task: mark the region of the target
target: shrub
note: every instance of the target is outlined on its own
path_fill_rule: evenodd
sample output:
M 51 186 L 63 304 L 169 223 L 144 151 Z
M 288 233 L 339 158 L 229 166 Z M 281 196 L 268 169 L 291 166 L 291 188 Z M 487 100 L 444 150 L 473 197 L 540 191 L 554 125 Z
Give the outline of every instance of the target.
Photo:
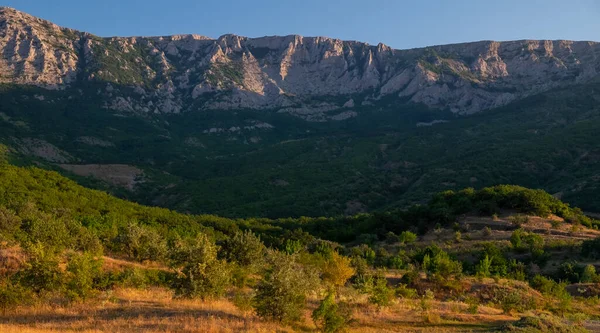
M 234 295 L 233 302 L 236 307 L 240 310 L 245 313 L 248 313 L 253 310 L 253 301 L 254 293 L 246 293 L 239 291 L 237 291 Z
M 322 278 L 324 282 L 334 288 L 338 288 L 344 286 L 348 280 L 356 273 L 355 269 L 351 266 L 351 262 L 350 258 L 342 256 L 335 252 L 333 252 L 332 257 L 324 262 L 324 264 L 321 268 L 322 274 Z
M 477 314 L 479 307 L 479 301 L 478 299 L 474 297 L 469 296 L 465 298 L 465 302 L 468 306 L 467 308 L 467 312 L 471 314 Z
M 360 244 L 364 244 L 371 245 L 377 242 L 378 240 L 378 238 L 376 234 L 361 234 L 356 238 L 356 242 Z
M 331 333 L 340 332 L 344 330 L 350 320 L 350 313 L 347 308 L 341 307 L 335 302 L 335 294 L 329 292 L 326 297 L 321 302 L 318 308 L 313 311 L 312 318 L 319 331 L 327 333 Z
M 492 234 L 492 229 L 490 227 L 486 226 L 483 230 L 482 232 L 484 237 L 490 237 Z
M 534 233 L 527 232 L 522 229 L 517 229 L 512 233 L 510 241 L 514 249 L 518 251 L 522 251 L 527 250 L 535 257 L 541 257 L 544 253 L 544 240 L 541 236 Z
M 584 333 L 589 332 L 579 324 L 567 321 L 567 320 L 547 314 L 542 313 L 536 316 L 529 316 L 523 317 L 516 322 L 505 325 L 502 329 L 503 332 L 521 332 L 525 333 L 530 332 L 552 332 L 575 333 Z
M 230 266 L 223 260 L 218 260 L 217 255 L 218 247 L 204 234 L 199 234 L 196 238 L 187 242 L 180 241 L 176 243 L 171 256 L 171 265 L 178 273 L 174 282 L 174 287 L 178 295 L 189 297 L 196 297 L 207 298 L 220 296 L 224 293 L 230 282 L 231 270 Z
M 62 287 L 63 279 L 63 274 L 59 267 L 59 261 L 57 255 L 52 250 L 39 243 L 28 246 L 27 253 L 28 259 L 23 270 L 19 272 L 18 277 L 19 281 L 25 286 L 31 288 L 34 292 L 39 293 L 45 291 L 54 291 L 59 289 Z
M 353 248 L 352 248 L 351 252 L 353 257 L 359 257 L 364 258 L 369 265 L 373 265 L 375 261 L 376 257 L 376 252 L 367 245 L 366 244 L 362 244 L 358 246 Z
M 263 260 L 266 252 L 266 248 L 260 239 L 260 238 L 250 231 L 243 232 L 238 232 L 223 242 L 221 249 L 224 258 L 229 262 L 234 262 L 242 266 L 249 267 L 259 265 Z
M 105 281 L 96 283 L 104 285 L 109 284 L 118 284 L 127 287 L 142 289 L 146 288 L 149 286 L 168 286 L 174 281 L 174 277 L 173 273 L 164 272 L 164 271 L 156 269 L 146 269 L 135 267 L 131 268 L 127 268 L 121 273 L 115 276 L 112 274 L 104 274 L 99 278 Z
M 428 311 L 432 308 L 432 302 L 435 298 L 434 292 L 429 289 L 427 289 L 422 297 L 421 296 L 420 305 L 421 309 L 424 313 Z
M 529 217 L 525 215 L 518 214 L 516 215 L 510 216 L 508 219 L 511 224 L 517 227 L 521 227 L 524 223 L 525 224 L 529 222 Z
M 376 305 L 380 308 L 384 307 L 389 306 L 394 296 L 394 290 L 388 287 L 386 278 L 382 276 L 376 276 L 373 282 L 373 286 L 370 292 L 369 298 L 369 302 Z
M 508 290 L 500 289 L 496 295 L 496 299 L 500 307 L 505 313 L 509 314 L 515 311 L 522 312 L 531 309 L 535 308 L 535 303 L 532 297 L 527 297 L 516 290 Z
M 115 240 L 116 246 L 122 251 L 128 254 L 129 257 L 137 261 L 154 260 L 161 260 L 166 257 L 168 250 L 167 243 L 157 231 L 148 227 L 142 226 L 136 223 L 131 223 L 125 228 L 123 228 Z
M 376 252 L 376 256 L 374 262 L 374 266 L 377 267 L 387 267 L 389 258 L 390 256 L 388 252 L 385 248 L 381 247 L 379 248 L 378 248 Z
M 289 255 L 295 254 L 300 252 L 305 249 L 305 245 L 299 240 L 295 240 L 287 239 L 285 243 L 284 251 Z
M 305 305 L 307 294 L 315 289 L 318 283 L 318 278 L 315 272 L 308 267 L 298 264 L 295 256 L 276 252 L 272 252 L 269 256 L 270 266 L 267 270 L 263 279 L 257 285 L 254 306 L 257 313 L 260 317 L 275 320 L 282 322 L 289 322 L 298 320 Z
M 413 243 L 417 240 L 417 236 L 415 233 L 408 231 L 403 231 L 400 235 L 400 242 L 401 242 L 406 244 Z
M 401 283 L 397 286 L 396 291 L 396 296 L 401 298 L 412 299 L 417 298 L 418 294 L 416 289 L 410 288 L 406 286 L 408 285 Z
M 584 270 L 581 277 L 581 282 L 584 283 L 593 283 L 598 281 L 598 276 L 596 272 L 595 266 L 591 265 L 587 265 L 584 269 Z
M 600 237 L 592 240 L 587 240 L 582 243 L 581 248 L 581 255 L 588 258 L 599 259 L 600 257 Z
M 424 257 L 423 256 L 422 266 L 427 272 L 431 276 L 444 279 L 461 274 L 462 270 L 462 263 L 456 260 L 452 260 L 448 254 L 441 250 L 434 253 L 426 253 Z
M 31 301 L 32 297 L 31 292 L 21 286 L 21 285 L 13 283 L 9 281 L 5 281 L 0 284 L 0 309 L 3 313 L 20 305 L 24 305 Z
M 67 265 L 67 288 L 68 296 L 72 299 L 84 299 L 88 298 L 94 294 L 94 282 L 101 274 L 102 260 L 89 253 L 84 253 L 82 254 L 72 254 Z
M 479 277 L 488 277 L 491 275 L 490 270 L 492 261 L 487 254 L 478 264 L 476 268 L 476 275 Z
M 21 229 L 21 218 L 17 216 L 14 212 L 4 207 L 0 207 L 0 240 L 12 240 L 17 232 Z
M 386 243 L 390 244 L 394 244 L 400 242 L 401 237 L 395 234 L 396 233 L 389 231 L 391 232 L 386 233 L 385 238 Z
M 458 243 L 462 242 L 462 235 L 460 231 L 456 231 L 454 235 L 454 240 L 457 244 Z

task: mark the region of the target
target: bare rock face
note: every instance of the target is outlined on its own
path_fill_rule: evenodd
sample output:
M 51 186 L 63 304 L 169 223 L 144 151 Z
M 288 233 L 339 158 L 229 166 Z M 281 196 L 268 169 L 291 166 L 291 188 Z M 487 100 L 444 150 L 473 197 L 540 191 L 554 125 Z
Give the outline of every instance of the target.
M 293 114 L 312 121 L 342 120 L 356 113 L 347 110 L 367 105 L 385 96 L 397 96 L 412 102 L 465 114 L 501 106 L 518 99 L 554 88 L 590 81 L 598 77 L 600 69 L 600 44 L 592 42 L 554 41 L 518 41 L 502 42 L 486 41 L 404 50 L 396 50 L 382 44 L 375 46 L 353 41 L 343 41 L 326 37 L 278 36 L 255 38 L 227 35 L 214 39 L 197 35 L 158 37 L 102 38 L 85 33 L 59 27 L 51 23 L 8 8 L 1 8 L 0 13 L 0 82 L 39 86 L 51 89 L 69 89 L 82 82 L 110 83 L 98 92 L 106 100 L 105 107 L 126 112 L 153 113 L 176 113 L 207 109 L 268 109 Z M 336 116 L 336 109 L 345 109 L 343 116 Z

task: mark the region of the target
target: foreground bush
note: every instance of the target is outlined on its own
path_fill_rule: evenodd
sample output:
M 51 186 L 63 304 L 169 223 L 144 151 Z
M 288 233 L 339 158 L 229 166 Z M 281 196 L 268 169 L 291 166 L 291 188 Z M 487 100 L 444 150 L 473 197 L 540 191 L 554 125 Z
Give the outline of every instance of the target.
M 335 293 L 328 293 L 327 295 L 320 304 L 318 308 L 313 311 L 312 318 L 315 324 L 320 331 L 326 333 L 334 333 L 343 331 L 350 320 L 350 313 L 347 308 L 341 308 L 335 301 Z
M 256 295 L 254 299 L 254 306 L 257 314 L 261 317 L 282 322 L 290 322 L 298 320 L 305 305 L 307 295 L 314 290 L 318 285 L 318 278 L 316 272 L 308 267 L 298 264 L 295 256 L 272 251 L 269 256 L 269 267 L 265 273 L 264 279 L 260 281 L 256 289 Z
M 222 296 L 230 284 L 231 274 L 231 267 L 223 260 L 218 260 L 217 255 L 218 247 L 204 234 L 199 234 L 195 239 L 186 241 L 179 241 L 175 244 L 172 254 L 171 262 L 172 266 L 178 273 L 173 284 L 177 294 L 182 296 L 208 298 Z

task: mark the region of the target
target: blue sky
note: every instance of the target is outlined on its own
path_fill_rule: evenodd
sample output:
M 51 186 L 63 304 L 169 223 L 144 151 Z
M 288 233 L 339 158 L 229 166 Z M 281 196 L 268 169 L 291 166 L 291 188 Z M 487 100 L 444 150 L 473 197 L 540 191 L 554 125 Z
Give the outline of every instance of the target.
M 326 36 L 350 40 L 357 40 L 375 44 L 381 42 L 396 48 L 406 48 L 481 40 L 548 39 L 600 40 L 600 1 L 594 0 L 446 0 L 414 1 L 404 0 L 254 0 L 43 0 L 3 0 L 2 5 L 9 6 L 52 21 L 57 24 L 103 36 L 164 35 L 194 33 L 215 38 L 227 33 L 253 37 L 268 35 L 300 34 L 306 36 Z

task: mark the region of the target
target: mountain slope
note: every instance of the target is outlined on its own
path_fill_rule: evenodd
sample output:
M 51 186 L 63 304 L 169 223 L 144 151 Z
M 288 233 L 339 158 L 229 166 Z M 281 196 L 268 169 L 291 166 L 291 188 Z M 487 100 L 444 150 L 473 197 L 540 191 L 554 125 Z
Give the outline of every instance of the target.
M 94 81 L 108 83 L 98 89 L 108 109 L 146 113 L 176 113 L 201 109 L 230 109 L 237 108 L 272 109 L 293 114 L 309 120 L 321 121 L 354 116 L 355 112 L 328 114 L 336 110 L 351 110 L 358 105 L 368 105 L 385 96 L 398 96 L 412 102 L 463 113 L 471 113 L 503 105 L 536 93 L 594 79 L 600 69 L 600 44 L 593 42 L 547 41 L 480 42 L 439 46 L 408 50 L 396 50 L 381 44 L 374 46 L 358 42 L 343 41 L 324 37 L 307 37 L 297 36 L 250 38 L 228 35 L 215 39 L 194 35 L 158 37 L 101 38 L 85 33 L 63 28 L 9 8 L 0 9 L 0 49 L 4 55 L 0 80 L 7 83 L 32 84 L 52 88 L 74 87 L 78 83 Z
M 597 43 L 560 41 L 481 42 L 402 50 L 323 38 L 285 37 L 246 38 L 227 35 L 216 40 L 198 36 L 103 38 L 64 28 L 5 7 L 0 10 L 0 82 L 0 142 L 10 146 L 15 163 L 36 164 L 59 171 L 89 186 L 104 189 L 135 201 L 196 213 L 217 213 L 221 215 L 281 217 L 352 214 L 421 203 L 439 190 L 510 183 L 545 189 L 587 210 L 598 211 L 599 170 L 596 131 L 600 127 Z

